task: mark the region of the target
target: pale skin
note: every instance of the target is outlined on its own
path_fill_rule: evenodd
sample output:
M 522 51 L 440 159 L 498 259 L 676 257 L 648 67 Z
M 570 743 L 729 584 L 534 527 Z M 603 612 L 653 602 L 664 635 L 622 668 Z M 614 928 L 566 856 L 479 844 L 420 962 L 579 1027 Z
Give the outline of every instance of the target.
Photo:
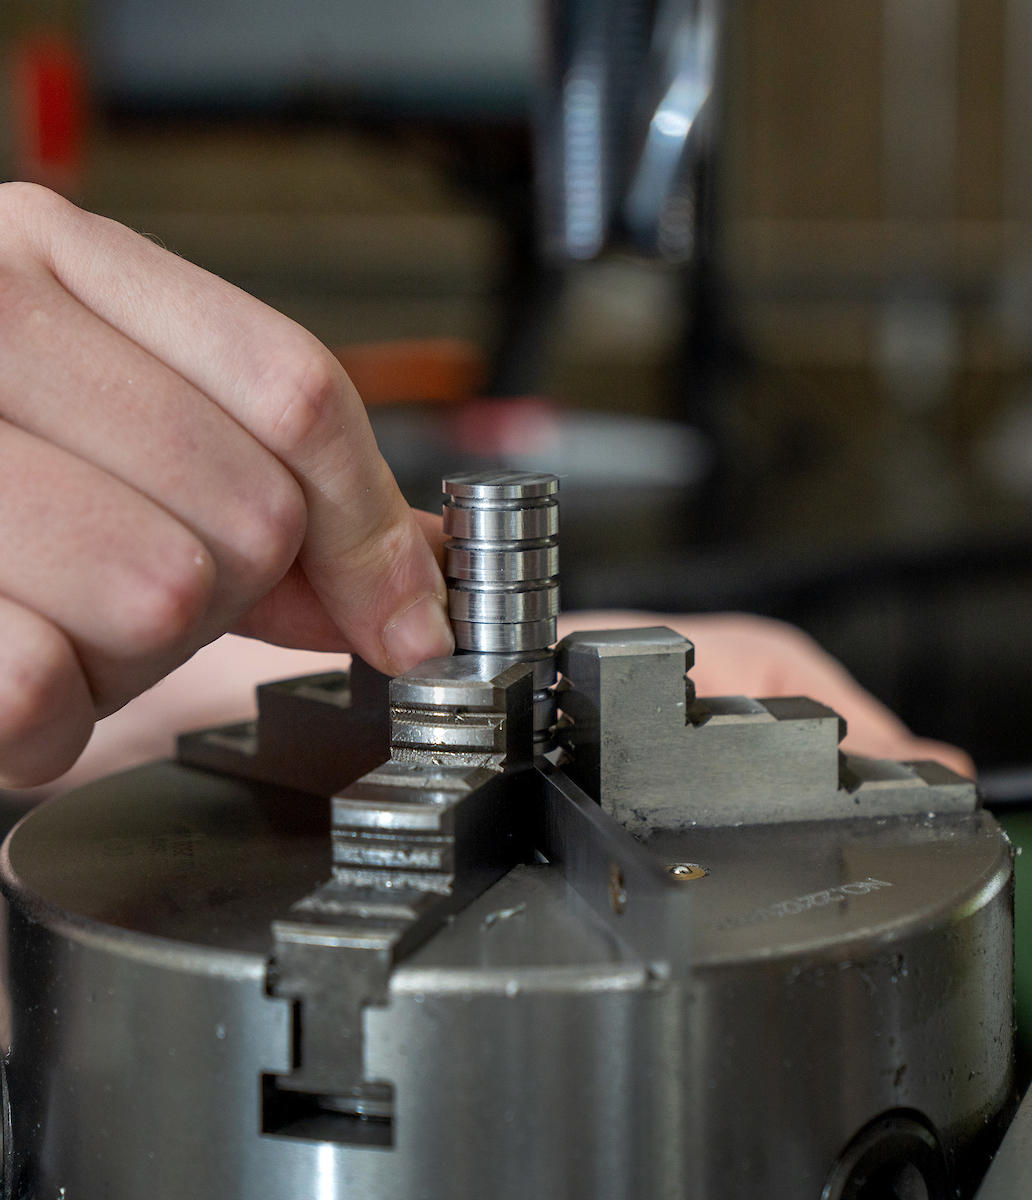
M 361 400 L 335 358 L 306 331 L 253 298 L 108 219 L 88 214 L 40 187 L 0 185 L 0 788 L 30 787 L 62 777 L 83 751 L 97 721 L 114 713 L 229 630 L 287 648 L 357 654 L 392 675 L 453 649 L 440 566 L 441 519 L 409 509 L 375 444 Z M 813 643 L 789 627 L 748 617 L 662 617 L 699 644 L 699 665 L 693 673 L 700 693 L 809 694 L 838 708 L 850 720 L 852 749 L 895 758 L 934 757 L 970 772 L 970 761 L 956 749 L 918 741 Z M 657 622 L 651 614 L 606 614 L 575 627 Z M 244 669 L 238 679 L 242 696 L 254 685 Z
M 391 674 L 452 648 L 442 577 L 427 540 L 376 447 L 361 401 L 334 357 L 307 332 L 249 296 L 109 220 L 83 212 L 45 189 L 15 183 L 0 187 L 0 627 L 0 782 L 8 787 L 38 784 L 68 768 L 81 751 L 97 719 L 113 712 L 229 628 L 282 644 L 355 652 Z

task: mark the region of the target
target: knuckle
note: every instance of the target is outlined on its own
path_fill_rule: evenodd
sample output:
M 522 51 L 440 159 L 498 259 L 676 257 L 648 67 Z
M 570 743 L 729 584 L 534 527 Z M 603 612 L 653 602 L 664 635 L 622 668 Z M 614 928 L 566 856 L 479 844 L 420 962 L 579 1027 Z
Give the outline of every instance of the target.
M 262 372 L 261 387 L 266 394 L 267 426 L 264 441 L 275 454 L 288 458 L 304 450 L 313 441 L 338 430 L 340 402 L 344 377 L 342 369 L 330 352 L 316 342 L 302 338 L 291 346 L 279 351 Z
M 70 677 L 76 668 L 68 647 L 56 631 L 40 627 L 30 635 L 23 633 L 10 654 L 6 656 L 0 675 L 0 746 L 10 747 L 28 739 L 52 722 L 63 706 Z
M 214 563 L 199 542 L 185 538 L 180 546 L 165 546 L 160 557 L 138 568 L 123 592 L 122 609 L 119 615 L 121 639 L 127 651 L 132 655 L 145 656 L 167 651 L 183 640 L 198 623 L 211 601 L 215 579 Z
M 235 522 L 230 538 L 240 563 L 241 582 L 249 588 L 263 592 L 278 582 L 294 560 L 304 538 L 307 516 L 305 501 L 300 487 L 287 470 L 277 465 L 277 471 L 265 484 L 259 501 L 249 503 Z
M 0 208 L 9 222 L 19 221 L 24 225 L 34 225 L 74 206 L 58 194 L 40 185 L 24 182 L 7 182 L 0 185 Z

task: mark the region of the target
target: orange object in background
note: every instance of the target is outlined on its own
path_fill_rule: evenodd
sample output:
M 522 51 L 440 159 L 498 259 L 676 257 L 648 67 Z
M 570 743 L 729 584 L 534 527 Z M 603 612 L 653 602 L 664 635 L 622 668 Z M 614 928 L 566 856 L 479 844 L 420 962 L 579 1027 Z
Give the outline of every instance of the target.
M 347 372 L 366 405 L 380 405 L 401 402 L 445 402 L 466 400 L 478 394 L 486 382 L 488 369 L 486 355 L 475 342 L 459 338 L 427 338 L 356 344 L 336 348 L 333 352 Z
M 74 195 L 81 186 L 86 107 L 83 66 L 80 51 L 73 40 L 58 32 L 50 33 L 36 32 L 13 47 L 13 112 L 15 123 L 15 174 L 19 179 L 42 184 L 66 195 Z

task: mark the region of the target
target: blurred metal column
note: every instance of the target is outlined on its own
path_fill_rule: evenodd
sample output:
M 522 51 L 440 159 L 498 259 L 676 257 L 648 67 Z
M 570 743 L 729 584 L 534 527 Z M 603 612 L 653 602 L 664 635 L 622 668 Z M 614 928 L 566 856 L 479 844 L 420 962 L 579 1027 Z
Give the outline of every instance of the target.
M 997 309 L 997 320 L 1001 334 L 1011 350 L 1026 358 L 1032 351 L 1032 0 L 1004 0 L 1004 143 L 1003 216 L 1006 230 Z
M 653 0 L 538 0 L 538 82 L 535 107 L 536 263 L 519 281 L 491 386 L 492 395 L 530 394 L 541 390 L 563 299 L 566 270 L 570 264 L 595 258 L 605 246 L 625 190 L 630 164 L 631 115 L 634 111 L 649 45 Z
M 928 418 L 950 400 L 959 358 L 960 327 L 951 292 L 953 249 L 949 223 L 955 212 L 958 99 L 958 0 L 883 0 L 882 161 L 882 201 L 887 230 L 886 284 L 875 334 L 876 365 L 888 406 L 885 425 L 884 486 L 889 532 L 905 537 L 925 537 L 955 527 L 960 504 L 944 452 Z
M 615 236 L 618 242 L 629 234 L 639 252 L 682 261 L 692 252 L 693 173 L 703 149 L 706 120 L 718 68 L 721 0 L 547 0 L 544 6 L 545 60 L 538 115 L 538 176 L 543 250 L 549 259 L 574 262 L 595 258 Z
M 886 217 L 907 220 L 936 222 L 953 214 L 957 132 L 958 0 L 883 0 L 883 195 Z
M 638 104 L 651 27 L 652 5 L 641 0 L 545 0 L 543 7 L 543 68 L 538 113 L 538 176 L 541 231 L 544 252 L 550 260 L 580 261 L 595 257 L 606 245 L 614 215 L 623 197 L 631 164 L 631 117 Z
M 695 234 L 699 213 L 699 169 L 706 153 L 718 67 L 721 7 L 720 0 L 660 0 L 644 84 L 644 99 L 635 146 L 636 157 L 622 216 L 638 250 L 674 262 L 687 262 L 695 250 Z

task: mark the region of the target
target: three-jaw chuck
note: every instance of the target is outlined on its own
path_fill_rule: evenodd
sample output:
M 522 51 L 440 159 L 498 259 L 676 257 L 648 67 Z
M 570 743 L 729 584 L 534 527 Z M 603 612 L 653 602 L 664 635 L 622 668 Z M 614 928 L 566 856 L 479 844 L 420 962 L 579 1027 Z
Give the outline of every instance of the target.
M 177 757 L 92 784 L 35 809 L 5 841 L 0 872 L 8 904 L 10 1043 L 3 1082 L 3 1195 L 10 1200 L 184 1200 L 524 1200 L 941 1200 L 971 1194 L 1012 1107 L 1012 851 L 970 782 L 933 763 L 888 763 L 840 753 L 843 720 L 810 698 L 696 697 L 691 643 L 669 629 L 586 631 L 554 643 L 558 593 L 558 480 L 499 471 L 445 480 L 446 572 L 459 652 L 388 681 L 356 658 L 351 669 L 261 686 L 256 721 L 183 736 Z

